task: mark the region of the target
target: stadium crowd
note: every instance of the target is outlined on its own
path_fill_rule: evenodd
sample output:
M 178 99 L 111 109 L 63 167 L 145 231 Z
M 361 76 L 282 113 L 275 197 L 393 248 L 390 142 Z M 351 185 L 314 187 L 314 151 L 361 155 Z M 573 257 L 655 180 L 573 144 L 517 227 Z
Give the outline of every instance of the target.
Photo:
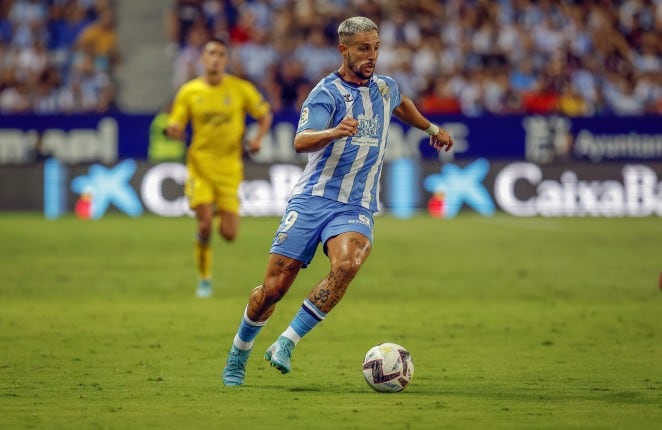
M 381 26 L 382 47 L 377 71 L 393 76 L 424 112 L 433 114 L 500 115 L 513 113 L 560 114 L 571 116 L 662 114 L 662 0 L 210 0 L 170 0 L 167 35 L 174 66 L 172 90 L 198 73 L 201 48 L 208 36 L 221 36 L 230 42 L 232 56 L 229 71 L 252 80 L 266 94 L 275 111 L 298 108 L 313 83 L 338 65 L 336 25 L 348 15 L 366 15 Z M 0 113 L 104 112 L 114 108 L 115 87 L 112 77 L 119 58 L 112 0 L 1 0 L 0 5 Z
M 35 113 L 40 114 L 61 113 L 106 112 L 114 107 L 115 87 L 112 80 L 113 70 L 120 58 L 114 20 L 115 9 L 111 0 L 1 0 L 0 5 L 0 113 Z
M 341 20 L 350 15 L 366 15 L 380 24 L 382 41 L 377 71 L 393 76 L 406 94 L 411 95 L 426 113 L 475 115 L 520 113 L 561 114 L 572 116 L 661 114 L 662 110 L 662 0 L 355 0 L 175 0 L 169 36 L 177 51 L 173 84 L 177 86 L 197 73 L 195 65 L 206 36 L 210 34 L 227 38 L 231 43 L 233 54 L 230 69 L 260 85 L 276 110 L 298 107 L 311 84 L 335 67 L 338 60 L 336 27 Z

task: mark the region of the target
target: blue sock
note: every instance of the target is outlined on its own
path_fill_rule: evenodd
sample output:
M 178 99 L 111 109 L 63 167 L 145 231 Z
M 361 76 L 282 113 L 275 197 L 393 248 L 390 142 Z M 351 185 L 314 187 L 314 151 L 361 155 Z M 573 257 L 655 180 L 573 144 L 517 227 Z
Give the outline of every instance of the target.
M 283 335 L 297 344 L 299 340 L 325 319 L 326 313 L 320 311 L 310 300 L 305 299 L 301 307 L 290 324 L 290 325 Z
M 264 325 L 265 325 L 267 321 L 259 322 L 255 322 L 249 319 L 247 315 L 247 309 L 246 309 L 236 335 L 233 342 L 234 346 L 242 350 L 251 350 L 255 339 Z

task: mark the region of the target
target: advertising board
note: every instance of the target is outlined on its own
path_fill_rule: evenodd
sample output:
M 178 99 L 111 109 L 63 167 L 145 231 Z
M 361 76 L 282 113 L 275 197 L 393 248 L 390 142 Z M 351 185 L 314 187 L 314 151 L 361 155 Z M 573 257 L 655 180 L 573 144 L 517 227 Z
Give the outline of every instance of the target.
M 437 218 L 452 218 L 463 212 L 473 212 L 489 217 L 498 211 L 519 217 L 539 216 L 568 217 L 625 217 L 662 216 L 662 163 L 573 163 L 542 165 L 524 161 L 490 161 L 484 158 L 451 162 L 419 161 L 404 158 L 385 163 L 382 176 L 380 200 L 383 211 L 403 219 L 422 212 Z M 100 218 L 110 211 L 120 212 L 130 216 L 139 216 L 147 213 L 170 217 L 192 215 L 182 190 L 187 170 L 182 163 L 165 163 L 155 164 L 129 159 L 110 165 L 93 163 L 69 166 L 54 159 L 50 159 L 43 163 L 26 166 L 5 166 L 0 169 L 0 210 L 24 210 L 41 211 L 50 219 L 74 212 L 82 218 Z M 242 216 L 279 216 L 283 213 L 291 190 L 302 171 L 303 164 L 279 163 L 271 164 L 248 162 L 239 192 Z

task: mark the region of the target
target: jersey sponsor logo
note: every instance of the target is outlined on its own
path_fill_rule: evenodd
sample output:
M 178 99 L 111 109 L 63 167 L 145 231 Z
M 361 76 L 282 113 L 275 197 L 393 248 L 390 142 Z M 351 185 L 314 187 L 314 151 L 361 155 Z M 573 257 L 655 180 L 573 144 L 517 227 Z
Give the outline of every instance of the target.
M 378 146 L 379 142 L 379 132 L 381 125 L 379 115 L 366 116 L 365 114 L 361 114 L 356 118 L 359 122 L 357 135 L 352 137 L 351 142 L 352 144 L 362 146 Z
M 374 115 L 368 116 L 364 114 L 360 114 L 357 119 L 359 122 L 357 135 L 361 136 L 365 136 L 378 137 L 381 124 L 380 115 Z
M 352 137 L 351 143 L 354 145 L 363 146 L 378 146 L 378 144 L 379 140 L 375 138 L 369 137 L 357 136 L 359 137 Z
M 222 124 L 229 123 L 231 120 L 231 116 L 225 113 L 219 112 L 206 112 L 201 115 L 201 120 L 205 125 L 210 123 L 215 126 L 218 126 Z

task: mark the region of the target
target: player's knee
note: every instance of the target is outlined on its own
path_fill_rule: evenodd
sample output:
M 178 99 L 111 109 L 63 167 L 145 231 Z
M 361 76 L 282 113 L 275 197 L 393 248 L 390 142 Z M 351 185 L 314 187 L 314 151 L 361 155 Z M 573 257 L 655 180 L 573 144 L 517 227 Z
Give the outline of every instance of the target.
M 363 261 L 359 259 L 355 259 L 348 257 L 335 260 L 332 264 L 331 270 L 335 275 L 337 277 L 341 277 L 345 278 L 348 282 L 351 281 L 361 268 Z
M 270 304 L 274 304 L 281 300 L 284 296 L 287 290 L 277 278 L 268 278 L 266 278 L 262 287 L 264 296 L 265 303 Z
M 211 222 L 201 221 L 199 222 L 198 223 L 198 234 L 200 238 L 207 240 L 209 239 L 211 235 L 212 227 Z
M 265 293 L 264 285 L 260 285 L 251 290 L 251 291 L 247 308 L 247 314 L 250 319 L 254 321 L 259 321 L 267 319 L 270 316 L 274 309 L 275 304 L 270 302 Z
M 221 228 L 219 231 L 220 236 L 226 241 L 228 242 L 232 242 L 236 239 L 237 235 L 237 231 L 235 230 L 225 229 Z

